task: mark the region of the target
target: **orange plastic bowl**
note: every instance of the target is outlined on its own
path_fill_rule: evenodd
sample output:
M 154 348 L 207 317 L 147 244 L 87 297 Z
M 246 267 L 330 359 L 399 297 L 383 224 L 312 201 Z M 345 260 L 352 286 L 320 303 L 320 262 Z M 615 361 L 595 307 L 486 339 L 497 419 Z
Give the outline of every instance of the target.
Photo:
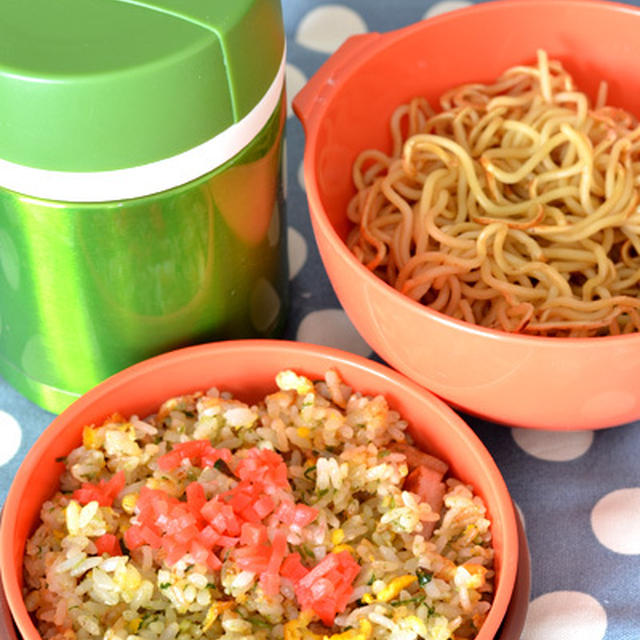
M 495 637 L 510 601 L 517 569 L 518 546 L 516 522 L 512 503 L 503 479 L 491 456 L 468 426 L 440 400 L 393 370 L 366 359 L 329 348 L 276 340 L 242 340 L 185 348 L 143 362 L 119 373 L 94 388 L 57 417 L 38 439 L 19 469 L 6 500 L 0 533 L 0 563 L 3 583 L 11 611 L 24 640 L 40 640 L 39 635 L 28 614 L 21 595 L 23 557 L 25 541 L 35 527 L 41 505 L 55 490 L 63 465 L 54 460 L 80 445 L 83 425 L 100 423 L 115 410 L 126 416 L 133 414 L 144 415 L 152 412 L 169 397 L 215 386 L 232 392 L 241 399 L 254 402 L 275 389 L 275 374 L 283 368 L 290 368 L 317 380 L 328 368 L 335 368 L 347 383 L 357 390 L 372 394 L 382 394 L 411 423 L 411 432 L 418 443 L 424 444 L 450 464 L 452 474 L 472 485 L 485 501 L 492 524 L 497 581 L 494 603 L 476 640 L 488 640 Z
M 305 127 L 307 139 L 304 162 L 304 176 L 314 233 L 324 265 L 339 299 L 358 331 L 386 362 L 452 404 L 489 420 L 526 427 L 567 430 L 609 427 L 640 419 L 640 335 L 577 339 L 513 335 L 456 321 L 409 299 L 371 273 L 354 258 L 345 243 L 350 224 L 346 217 L 347 204 L 354 191 L 351 180 L 352 163 L 359 152 L 367 148 L 391 149 L 388 121 L 395 108 L 415 96 L 424 94 L 435 106 L 444 90 L 465 82 L 494 80 L 511 65 L 535 62 L 537 48 L 544 48 L 552 58 L 559 58 L 575 77 L 581 89 L 594 97 L 601 78 L 609 83 L 610 104 L 621 106 L 640 116 L 640 92 L 632 90 L 640 80 L 640 9 L 618 4 L 584 0 L 510 0 L 487 3 L 436 17 L 391 33 L 361 35 L 349 39 L 314 76 L 294 100 L 294 108 Z

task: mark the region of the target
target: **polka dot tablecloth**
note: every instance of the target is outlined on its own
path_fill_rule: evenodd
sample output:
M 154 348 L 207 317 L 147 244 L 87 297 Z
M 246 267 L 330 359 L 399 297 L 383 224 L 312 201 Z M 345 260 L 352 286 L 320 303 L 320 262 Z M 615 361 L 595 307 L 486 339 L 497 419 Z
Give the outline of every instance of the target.
M 532 558 L 532 595 L 522 640 L 640 640 L 640 422 L 603 431 L 558 433 L 502 427 L 463 415 L 489 449 L 502 472 L 523 519 Z M 337 347 L 369 357 L 375 357 L 343 312 L 331 288 L 314 245 L 304 192 L 302 165 L 304 135 L 289 107 L 287 139 L 288 177 L 288 244 L 292 302 L 285 337 Z M 464 0 L 431 1 L 427 0 L 346 0 L 336 3 L 301 0 L 283 0 L 288 42 L 287 78 L 289 97 L 293 96 L 322 63 L 348 36 L 369 31 L 386 31 L 472 3 Z M 0 503 L 4 500 L 21 459 L 53 416 L 32 405 L 0 378 Z

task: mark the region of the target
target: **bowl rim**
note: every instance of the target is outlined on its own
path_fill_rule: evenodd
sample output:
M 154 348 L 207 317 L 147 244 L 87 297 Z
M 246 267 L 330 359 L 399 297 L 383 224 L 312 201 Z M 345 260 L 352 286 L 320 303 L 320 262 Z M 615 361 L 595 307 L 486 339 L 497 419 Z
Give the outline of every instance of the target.
M 203 344 L 179 349 L 150 358 L 121 371 L 94 387 L 57 416 L 38 438 L 21 463 L 8 492 L 0 528 L 0 575 L 11 612 L 20 631 L 26 640 L 42 640 L 27 611 L 20 588 L 16 568 L 22 571 L 25 539 L 18 542 L 19 548 L 15 547 L 10 524 L 17 519 L 21 496 L 27 491 L 35 467 L 33 463 L 39 459 L 60 430 L 80 420 L 79 416 L 97 400 L 114 392 L 136 379 L 147 378 L 160 374 L 164 368 L 182 361 L 203 362 L 212 357 L 231 357 L 241 352 L 256 354 L 274 354 L 282 358 L 283 366 L 297 354 L 327 361 L 321 366 L 326 370 L 333 365 L 351 367 L 379 379 L 381 385 L 386 379 L 395 387 L 393 392 L 429 405 L 433 412 L 462 437 L 469 447 L 469 451 L 486 476 L 496 503 L 491 522 L 503 522 L 500 584 L 496 590 L 489 615 L 480 633 L 488 640 L 499 628 L 513 595 L 518 564 L 519 545 L 515 509 L 503 476 L 489 451 L 468 424 L 447 405 L 433 394 L 394 369 L 369 359 L 334 348 L 301 342 L 271 339 L 246 339 Z
M 356 74 L 369 58 L 391 47 L 406 36 L 452 21 L 456 21 L 460 15 L 477 15 L 498 12 L 510 7 L 529 8 L 544 7 L 551 11 L 557 11 L 569 6 L 574 10 L 580 6 L 612 13 L 626 13 L 640 18 L 640 7 L 607 0 L 493 0 L 457 9 L 388 32 L 372 34 L 378 37 L 370 43 L 364 55 L 350 59 L 345 66 L 339 67 L 340 78 L 338 82 L 325 83 L 322 90 L 322 100 L 317 100 L 313 107 L 313 123 L 308 126 L 300 115 L 305 131 L 306 141 L 303 161 L 304 181 L 314 233 L 320 232 L 328 241 L 332 249 L 376 291 L 393 303 L 422 318 L 470 335 L 475 335 L 523 346 L 552 347 L 556 349 L 573 349 L 577 346 L 588 345 L 596 349 L 606 349 L 621 341 L 627 344 L 634 340 L 640 347 L 640 332 L 628 334 L 585 337 L 555 337 L 513 333 L 478 325 L 454 318 L 410 298 L 367 269 L 351 252 L 332 224 L 322 201 L 317 177 L 318 165 L 315 158 L 318 147 L 317 140 L 320 122 L 329 110 L 333 100 L 344 81 Z

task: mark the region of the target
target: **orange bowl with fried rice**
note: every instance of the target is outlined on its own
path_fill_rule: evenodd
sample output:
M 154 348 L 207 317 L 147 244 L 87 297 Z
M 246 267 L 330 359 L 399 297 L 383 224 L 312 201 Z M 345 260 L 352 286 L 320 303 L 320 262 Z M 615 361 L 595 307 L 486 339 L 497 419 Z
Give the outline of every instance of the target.
M 209 637 L 236 637 L 247 616 L 261 633 L 294 634 L 309 624 L 308 633 L 336 634 L 349 622 L 373 639 L 386 632 L 378 624 L 402 624 L 394 611 L 414 625 L 424 624 L 405 614 L 412 606 L 421 616 L 432 591 L 448 575 L 472 597 L 468 607 L 487 597 L 473 591 L 487 579 L 491 584 L 490 607 L 474 620 L 480 630 L 460 626 L 460 633 L 481 640 L 494 638 L 510 601 L 517 568 L 518 544 L 513 504 L 494 460 L 468 426 L 445 404 L 395 371 L 363 358 L 324 347 L 280 341 L 238 341 L 193 347 L 162 355 L 129 368 L 94 388 L 53 421 L 25 458 L 12 485 L 5 505 L 0 536 L 2 580 L 13 616 L 24 640 L 39 640 L 40 635 L 25 604 L 25 596 L 30 609 L 46 608 L 24 581 L 25 551 L 32 553 L 35 544 L 46 547 L 50 565 L 58 562 L 59 544 L 40 521 L 43 502 L 52 510 L 64 506 L 53 536 L 67 551 L 81 538 L 84 567 L 76 581 L 84 585 L 93 570 L 97 579 L 105 573 L 118 583 L 136 561 L 139 575 L 130 599 L 145 589 L 144 554 L 161 564 L 151 600 L 158 600 L 161 588 L 173 592 L 179 575 L 195 584 L 208 577 L 210 590 L 223 589 L 211 562 L 261 562 L 246 552 L 249 538 L 262 530 L 269 533 L 261 548 L 272 550 L 288 536 L 276 572 L 255 565 L 250 589 L 235 599 L 225 594 L 184 615 L 211 631 Z M 444 529 L 448 505 L 462 502 L 482 513 L 474 538 L 477 548 L 455 562 L 440 557 L 437 572 L 427 571 L 416 558 L 411 573 L 373 575 L 359 553 L 380 551 L 368 540 L 405 539 L 408 531 L 422 558 L 435 558 L 435 541 Z M 187 525 L 202 532 L 206 520 L 188 520 L 198 482 L 208 494 L 209 507 L 199 506 L 211 523 L 222 508 L 213 492 L 221 481 L 235 510 L 237 491 L 262 486 L 259 502 L 267 510 L 240 533 L 229 528 L 206 553 L 196 546 L 189 548 L 191 554 L 205 553 L 185 565 L 166 560 L 184 540 L 169 521 L 187 517 Z M 366 480 L 342 493 L 329 483 L 330 494 L 317 487 L 345 464 L 354 483 L 359 475 L 356 456 L 373 456 Z M 273 422 L 285 406 L 300 417 L 314 405 L 327 418 L 288 431 L 284 444 Z M 330 611 L 305 586 L 305 579 L 315 584 L 333 578 L 345 599 Z M 250 615 L 244 611 L 256 592 L 263 598 L 274 589 L 284 606 L 279 623 L 262 609 Z M 368 534 L 353 528 L 360 515 L 351 500 L 356 494 L 363 505 L 378 505 L 377 522 Z M 149 457 L 147 462 L 151 475 L 142 489 L 131 463 L 131 448 L 136 443 Z M 333 545 L 308 559 L 297 545 L 307 530 Z M 126 619 L 145 637 L 145 603 Z M 216 441 L 210 418 L 222 405 L 226 406 L 222 430 Z M 387 494 L 370 480 L 383 472 L 397 488 Z M 148 505 L 155 501 L 171 517 L 150 522 Z M 484 544 L 490 551 L 485 568 L 468 561 Z M 157 547 L 135 540 L 147 524 L 146 535 L 162 534 Z M 439 619 L 446 611 L 446 602 L 429 607 L 424 619 Z M 421 500 L 439 505 L 445 493 L 442 521 Z M 127 449 L 129 458 L 109 449 L 119 440 Z M 107 607 L 112 613 L 127 609 L 122 598 Z M 277 488 L 255 478 L 266 472 L 262 460 Z M 115 513 L 134 515 L 120 528 Z M 313 613 L 290 612 L 305 601 Z M 113 527 L 105 540 L 100 517 Z M 90 467 L 99 452 L 107 466 Z M 341 511 L 338 495 L 342 495 L 352 511 Z M 286 459 L 289 483 L 279 474 Z M 413 510 L 418 520 L 407 520 L 416 501 L 423 506 Z M 116 626 L 112 638 L 132 631 Z M 199 560 L 210 567 L 195 576 Z M 366 620 L 356 612 L 361 607 L 372 613 Z M 234 396 L 209 391 L 213 386 Z M 59 480 L 67 462 L 71 471 Z M 445 545 L 465 534 L 461 529 Z M 138 502 L 128 500 L 135 488 Z

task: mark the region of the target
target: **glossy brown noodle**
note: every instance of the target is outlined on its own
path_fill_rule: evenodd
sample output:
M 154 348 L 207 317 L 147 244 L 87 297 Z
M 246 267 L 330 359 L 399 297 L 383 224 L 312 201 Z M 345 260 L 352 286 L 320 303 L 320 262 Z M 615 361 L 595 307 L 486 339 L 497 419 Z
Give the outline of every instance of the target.
M 506 331 L 549 336 L 592 336 L 640 331 L 640 127 L 632 114 L 606 105 L 606 85 L 602 85 L 594 107 L 559 63 L 538 52 L 538 65 L 509 68 L 494 84 L 468 84 L 450 90 L 440 98 L 442 110 L 437 114 L 423 97 L 397 108 L 391 119 L 392 155 L 371 149 L 359 154 L 352 171 L 357 192 L 348 206 L 348 216 L 355 225 L 347 243 L 361 262 L 404 294 L 454 318 Z

